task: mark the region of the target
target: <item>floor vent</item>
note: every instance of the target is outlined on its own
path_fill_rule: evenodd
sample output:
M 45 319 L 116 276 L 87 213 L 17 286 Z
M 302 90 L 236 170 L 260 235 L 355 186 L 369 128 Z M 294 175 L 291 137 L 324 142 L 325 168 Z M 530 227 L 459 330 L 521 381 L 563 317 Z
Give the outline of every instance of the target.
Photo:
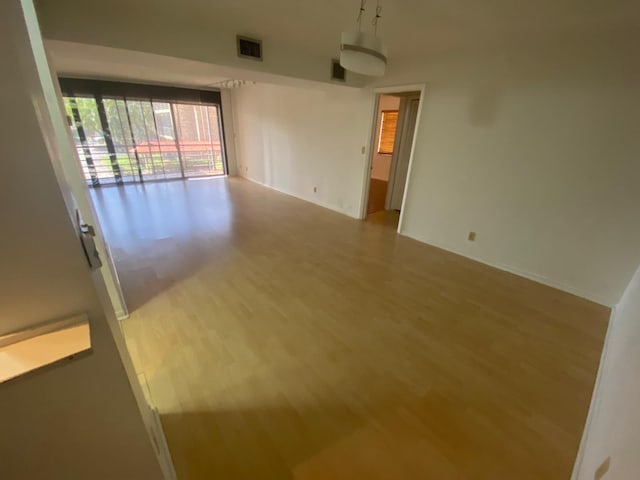
M 241 36 L 237 36 L 237 48 L 238 56 L 242 58 L 246 58 L 256 60 L 261 62 L 263 58 L 262 47 L 262 41 L 246 37 Z

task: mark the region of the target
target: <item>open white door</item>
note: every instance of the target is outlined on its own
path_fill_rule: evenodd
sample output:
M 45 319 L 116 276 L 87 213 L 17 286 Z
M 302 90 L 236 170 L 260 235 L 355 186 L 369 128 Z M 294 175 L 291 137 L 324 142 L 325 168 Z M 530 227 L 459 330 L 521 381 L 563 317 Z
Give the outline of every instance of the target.
M 388 193 L 387 198 L 387 210 L 401 210 L 408 171 L 420 99 L 420 95 L 403 97 L 400 104 L 398 131 L 395 142 Z
M 101 227 L 96 213 L 89 197 L 88 186 L 84 179 L 79 158 L 72 139 L 71 133 L 65 120 L 62 96 L 59 85 L 56 80 L 57 75 L 45 50 L 44 54 L 46 58 L 41 59 L 42 68 L 48 68 L 48 72 L 41 72 L 41 80 L 50 112 L 60 154 L 62 172 L 68 187 L 75 200 L 80 215 L 85 223 L 92 225 L 95 232 L 95 245 L 103 264 L 99 271 L 105 285 L 116 316 L 120 320 L 128 317 L 128 311 L 124 299 L 114 263 L 108 245 L 104 239 Z

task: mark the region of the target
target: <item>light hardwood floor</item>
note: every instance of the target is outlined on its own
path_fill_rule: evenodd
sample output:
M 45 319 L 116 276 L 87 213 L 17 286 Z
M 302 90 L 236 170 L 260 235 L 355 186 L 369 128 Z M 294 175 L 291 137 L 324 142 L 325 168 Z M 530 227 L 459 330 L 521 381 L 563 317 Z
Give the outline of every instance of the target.
M 150 393 L 158 406 L 179 479 L 293 479 L 297 480 L 388 479 L 569 479 L 590 400 L 609 313 L 604 307 L 401 236 L 383 225 L 358 221 L 240 179 L 209 180 L 104 188 L 93 193 L 118 267 L 131 314 L 123 326 L 136 366 L 148 378 Z

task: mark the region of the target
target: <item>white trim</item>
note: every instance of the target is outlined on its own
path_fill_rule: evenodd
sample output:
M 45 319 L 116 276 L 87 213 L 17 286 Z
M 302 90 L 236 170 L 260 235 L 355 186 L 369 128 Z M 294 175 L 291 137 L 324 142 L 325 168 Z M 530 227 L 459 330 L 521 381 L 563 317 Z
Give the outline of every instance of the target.
M 601 354 L 599 366 L 593 390 L 589 409 L 575 462 L 570 480 L 578 480 L 581 469 L 587 442 L 592 425 L 597 415 L 601 401 L 600 390 L 608 363 L 607 360 L 608 356 L 609 338 L 611 337 L 616 315 L 617 305 L 612 308 Z
M 148 415 L 146 425 L 158 458 L 162 468 L 164 476 L 164 480 L 176 480 L 177 478 L 170 451 L 167 443 L 165 434 L 163 429 L 159 412 L 153 400 L 146 376 L 143 372 L 136 376 L 143 392 L 146 405 L 148 409 Z
M 57 74 L 50 56 L 40 40 L 37 48 L 41 48 L 43 60 L 47 62 L 46 71 L 40 74 L 42 86 L 47 100 L 53 128 L 59 134 L 58 143 L 59 154 L 56 164 L 61 170 L 66 186 L 62 191 L 65 196 L 70 195 L 73 199 L 76 208 L 85 222 L 93 226 L 96 233 L 94 238 L 98 252 L 103 260 L 103 265 L 98 271 L 102 277 L 110 299 L 111 308 L 120 316 L 120 312 L 128 314 L 116 268 L 114 263 L 92 200 L 82 172 L 81 163 L 74 145 L 71 130 L 67 127 L 63 97 L 57 78 Z
M 352 218 L 357 219 L 361 219 L 356 216 L 351 214 L 346 211 L 328 203 L 320 202 L 315 199 L 304 197 L 298 195 L 278 188 L 271 185 L 267 184 L 246 176 L 239 175 L 238 177 L 251 182 L 270 189 L 285 195 L 301 200 L 346 216 Z
M 405 216 L 407 195 L 409 189 L 415 156 L 415 150 L 423 108 L 425 100 L 426 90 L 426 84 L 422 84 L 420 90 L 420 96 L 412 144 L 407 173 L 403 195 L 402 204 L 398 225 L 397 232 L 401 234 L 404 224 L 404 220 Z
M 461 253 L 460 255 L 466 256 L 482 263 L 519 276 L 557 289 L 585 299 L 607 307 L 611 307 L 610 301 L 601 295 L 588 292 L 538 274 L 527 272 L 513 266 L 500 264 L 494 264 L 474 257 L 470 257 Z
M 577 296 L 602 305 L 604 306 L 611 307 L 610 303 L 605 297 L 573 287 L 537 274 L 524 271 L 514 266 L 493 263 L 482 258 L 470 255 L 468 253 L 455 250 L 438 244 L 426 242 L 421 238 L 400 230 L 399 224 L 398 233 L 421 243 L 435 247 L 478 262 L 483 264 L 536 282 Z M 321 202 L 311 198 L 305 198 L 251 178 L 246 176 L 239 176 L 239 178 L 245 179 L 251 182 L 303 201 L 319 206 L 355 219 L 362 220 L 363 217 L 355 216 L 333 205 Z M 405 186 L 405 196 L 403 199 L 403 207 L 406 200 L 406 192 L 407 186 Z
M 375 141 L 377 133 L 377 120 L 380 97 L 378 93 L 373 93 L 373 106 L 369 120 L 370 128 L 369 138 L 367 143 L 369 152 L 365 152 L 367 156 L 364 167 L 362 184 L 360 205 L 358 219 L 362 220 L 366 218 L 370 184 L 371 171 L 373 159 L 376 149 Z
M 591 301 L 607 307 L 611 307 L 610 301 L 601 295 L 585 291 L 538 274 L 524 271 L 516 267 L 508 265 L 493 263 L 487 260 L 450 248 L 450 247 L 424 241 L 423 239 L 405 232 L 398 232 L 402 235 L 420 242 L 461 256 L 498 269 L 536 282 Z
M 34 5 L 31 0 L 20 0 L 27 27 L 41 88 L 46 100 L 46 111 L 40 113 L 49 115 L 55 137 L 52 143 L 56 145 L 55 156 L 51 151 L 50 160 L 56 174 L 58 186 L 68 209 L 70 204 L 66 202 L 76 194 L 76 201 L 81 201 L 79 208 L 85 221 L 93 225 L 96 230 L 98 240 L 103 239 L 93 204 L 88 195 L 88 187 L 83 181 L 78 156 L 73 144 L 70 131 L 67 127 L 61 93 L 52 64 L 48 62 L 38 24 Z M 113 295 L 112 286 L 119 291 L 119 284 L 116 285 L 104 267 L 91 272 L 91 278 L 102 307 L 104 316 L 96 312 L 96 321 L 100 323 L 106 322 L 118 353 L 143 423 L 149 429 L 148 409 L 141 387 L 135 375 L 134 367 L 121 330 L 121 325 L 115 318 L 113 302 L 120 297 Z M 156 457 L 165 479 L 172 480 L 168 467 L 162 463 L 160 458 Z M 68 211 L 70 220 L 73 220 L 74 212 Z M 64 179 L 58 176 L 59 171 L 63 173 Z M 103 247 L 97 242 L 99 251 Z M 104 249 L 100 254 L 108 255 Z M 149 435 L 149 443 L 154 441 Z M 62 162 L 65 157 L 69 162 Z M 124 305 L 119 310 L 127 309 Z
M 385 207 L 388 211 L 394 208 L 393 202 L 395 195 L 395 191 L 398 186 L 397 181 L 398 167 L 401 156 L 405 153 L 405 143 L 407 138 L 411 137 L 411 142 L 408 153 L 410 157 L 413 150 L 416 130 L 416 124 L 418 117 L 418 111 L 417 109 L 412 130 L 408 128 L 412 119 L 411 111 L 414 101 L 417 100 L 419 105 L 421 93 L 417 95 L 407 95 L 402 97 L 400 107 L 401 118 L 397 124 L 400 135 L 396 134 L 396 138 L 397 142 L 394 146 L 394 152 L 391 163 L 391 170 L 389 178 Z M 405 198 L 404 194 L 407 186 L 405 177 L 402 193 L 402 198 L 400 201 L 400 212 L 402 213 Z M 409 166 L 407 163 L 407 175 Z
M 405 84 L 396 86 L 378 87 L 372 90 L 377 94 L 398 93 L 414 91 L 419 91 L 423 92 L 426 86 L 426 83 L 419 83 L 415 84 Z
M 53 332 L 62 330 L 82 324 L 88 324 L 88 317 L 86 313 L 83 313 L 73 316 L 41 323 L 21 330 L 8 333 L 0 336 L 0 348 Z
M 390 211 L 396 177 L 398 162 L 398 158 L 400 154 L 400 148 L 405 135 L 407 134 L 407 128 L 408 108 L 409 104 L 408 97 L 404 97 L 400 99 L 398 111 L 398 116 L 396 133 L 391 157 L 387 193 L 385 200 L 385 209 Z
M 87 315 L 83 313 L 72 317 L 47 323 L 31 328 L 0 337 L 0 356 L 3 360 L 0 364 L 0 384 L 73 356 L 91 349 L 91 339 L 89 322 Z
M 150 426 L 152 439 L 159 459 L 161 464 L 165 480 L 177 480 L 177 476 L 166 438 L 162 425 L 159 412 L 155 406 L 149 405 L 152 420 Z

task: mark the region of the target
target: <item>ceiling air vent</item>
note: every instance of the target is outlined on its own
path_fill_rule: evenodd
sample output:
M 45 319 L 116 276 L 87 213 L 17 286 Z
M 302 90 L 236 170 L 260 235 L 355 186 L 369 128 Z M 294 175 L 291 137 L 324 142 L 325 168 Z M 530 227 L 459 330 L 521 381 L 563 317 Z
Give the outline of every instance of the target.
M 237 36 L 237 48 L 238 56 L 242 58 L 246 58 L 255 60 L 262 61 L 262 41 L 242 36 Z
M 332 59 L 331 70 L 331 79 L 334 80 L 342 81 L 342 82 L 346 81 L 346 71 L 340 64 L 339 59 Z

